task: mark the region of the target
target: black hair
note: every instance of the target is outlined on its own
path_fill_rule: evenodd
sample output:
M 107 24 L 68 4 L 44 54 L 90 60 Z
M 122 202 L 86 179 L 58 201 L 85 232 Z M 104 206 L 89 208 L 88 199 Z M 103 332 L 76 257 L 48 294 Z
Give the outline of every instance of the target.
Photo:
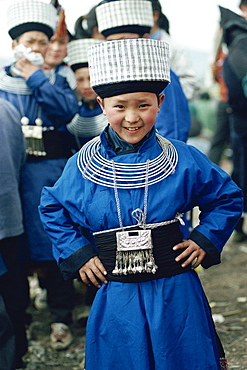
M 159 28 L 163 29 L 164 30 L 169 34 L 169 21 L 167 17 L 162 13 L 162 8 L 160 3 L 159 0 L 148 0 L 151 2 L 152 6 L 153 12 L 156 11 L 159 13 L 159 18 L 157 23 L 158 23 Z
M 76 21 L 74 27 L 74 39 L 81 39 L 90 38 L 92 37 L 92 33 L 91 35 L 88 30 L 85 30 L 83 26 L 83 22 L 86 18 L 86 16 L 80 16 Z
M 239 6 L 240 10 L 241 8 L 242 5 L 246 5 L 247 7 L 247 0 L 241 0 Z

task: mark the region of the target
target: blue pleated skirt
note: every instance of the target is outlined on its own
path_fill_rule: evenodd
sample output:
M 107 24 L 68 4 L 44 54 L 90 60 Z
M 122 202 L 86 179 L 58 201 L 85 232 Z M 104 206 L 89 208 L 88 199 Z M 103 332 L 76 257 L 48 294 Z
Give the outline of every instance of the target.
M 88 319 L 86 337 L 86 370 L 220 370 L 220 363 L 214 325 L 212 320 L 211 313 L 208 303 L 197 274 L 193 271 L 189 271 L 182 274 L 141 283 L 123 283 L 111 281 L 106 285 L 102 286 L 97 293 Z

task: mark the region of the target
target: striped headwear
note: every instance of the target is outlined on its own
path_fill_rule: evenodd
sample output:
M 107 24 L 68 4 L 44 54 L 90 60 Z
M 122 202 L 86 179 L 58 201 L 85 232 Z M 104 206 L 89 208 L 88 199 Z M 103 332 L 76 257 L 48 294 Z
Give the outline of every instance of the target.
M 165 88 L 170 81 L 169 46 L 166 42 L 150 39 L 138 38 L 140 39 L 126 39 L 102 42 L 94 45 L 89 49 L 88 56 L 91 85 L 98 95 L 103 98 L 133 92 L 152 92 L 158 94 Z
M 68 62 L 73 71 L 74 71 L 80 68 L 88 67 L 88 48 L 93 45 L 97 43 L 102 42 L 102 40 L 92 39 L 78 39 L 71 41 L 68 45 L 68 54 L 69 62 Z
M 8 32 L 11 38 L 14 39 L 18 38 L 21 35 L 26 32 L 33 31 L 39 31 L 45 33 L 49 38 L 53 35 L 56 24 L 56 20 L 57 14 L 56 10 L 53 5 L 45 3 L 40 1 L 30 0 L 26 0 L 19 2 L 15 3 L 10 6 L 7 12 L 7 18 Z
M 146 33 L 149 33 L 154 24 L 153 18 L 153 14 L 152 5 L 150 1 L 144 0 L 117 0 L 103 3 L 96 7 L 96 14 L 99 32 L 103 34 L 106 37 L 113 34 L 120 33 L 135 33 L 141 36 Z

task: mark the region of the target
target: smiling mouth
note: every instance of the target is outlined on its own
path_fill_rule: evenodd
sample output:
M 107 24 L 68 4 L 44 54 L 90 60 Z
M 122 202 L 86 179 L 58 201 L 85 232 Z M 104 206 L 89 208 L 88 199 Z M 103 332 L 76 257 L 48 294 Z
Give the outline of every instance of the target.
M 134 131 L 132 132 L 139 130 L 140 128 L 141 127 L 136 127 L 132 128 L 130 127 L 126 127 L 124 128 L 128 131 Z

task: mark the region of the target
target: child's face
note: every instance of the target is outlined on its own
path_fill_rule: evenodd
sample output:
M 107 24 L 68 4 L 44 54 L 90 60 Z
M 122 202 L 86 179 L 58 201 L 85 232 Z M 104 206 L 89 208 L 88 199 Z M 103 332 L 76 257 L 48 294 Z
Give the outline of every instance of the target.
M 48 45 L 48 47 L 47 51 L 45 55 L 45 64 L 52 68 L 53 68 L 60 64 L 66 56 L 67 52 L 68 38 L 55 38 L 55 39 L 52 37 Z
M 154 125 L 156 120 L 156 116 L 160 111 L 160 107 L 164 99 L 163 93 L 159 98 L 159 102 L 155 93 L 143 92 L 136 92 L 105 98 L 103 102 L 102 99 L 98 97 L 98 101 L 104 113 L 107 117 L 110 125 L 114 129 L 121 139 L 133 144 L 139 142 L 151 129 Z
M 242 12 L 241 16 L 242 15 L 246 20 L 247 18 L 247 5 L 243 5 L 243 3 L 240 8 Z
M 75 71 L 75 75 L 77 87 L 77 91 L 80 95 L 82 99 L 86 102 L 96 101 L 97 93 L 96 95 L 95 91 L 91 88 L 90 81 L 89 69 L 85 67 L 86 68 L 80 68 Z

